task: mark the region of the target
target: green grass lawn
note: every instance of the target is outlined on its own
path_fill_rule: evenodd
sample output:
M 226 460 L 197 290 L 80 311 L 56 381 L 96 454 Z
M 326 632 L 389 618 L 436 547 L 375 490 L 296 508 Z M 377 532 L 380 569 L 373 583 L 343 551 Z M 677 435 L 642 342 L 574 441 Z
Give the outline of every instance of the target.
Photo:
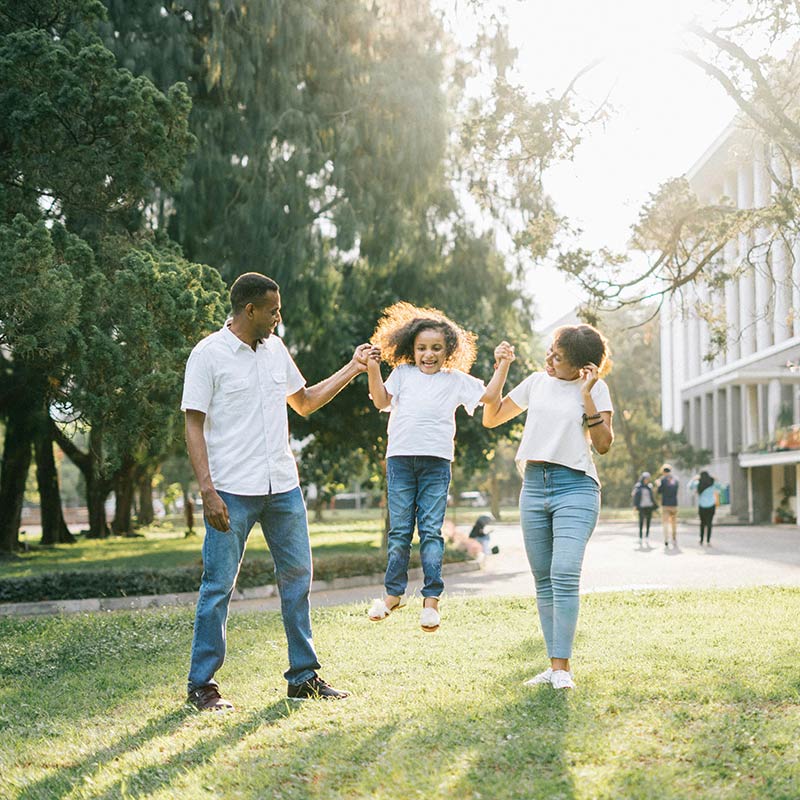
M 8 560 L 0 560 L 0 578 L 20 577 L 61 570 L 92 570 L 104 568 L 155 568 L 160 569 L 185 566 L 201 563 L 202 530 L 195 536 L 185 537 L 182 529 L 168 525 L 144 529 L 141 536 L 129 538 L 113 536 L 103 540 L 94 540 L 79 536 L 76 544 L 40 548 L 36 546 Z M 309 525 L 314 557 L 321 558 L 358 553 L 380 553 L 382 522 L 376 519 L 337 521 Z M 248 541 L 248 558 L 267 557 L 268 551 L 258 524 L 252 532 Z M 31 537 L 32 544 L 37 544 L 37 540 Z
M 282 800 L 434 798 L 513 798 L 780 799 L 800 797 L 800 670 L 797 657 L 798 589 L 762 589 L 727 591 L 592 594 L 584 598 L 574 661 L 578 691 L 557 693 L 548 686 L 528 688 L 521 681 L 546 666 L 532 599 L 451 599 L 443 603 L 443 626 L 437 635 L 424 634 L 418 627 L 419 601 L 379 624 L 367 622 L 364 605 L 323 609 L 314 612 L 315 642 L 325 665 L 323 676 L 354 693 L 344 702 L 290 704 L 284 697 L 285 642 L 277 613 L 236 613 L 228 625 L 229 658 L 218 679 L 239 711 L 225 716 L 200 715 L 181 705 L 192 626 L 192 612 L 181 610 L 0 621 L 0 730 L 0 797 L 30 800 L 116 800 L 120 798 L 271 798 Z

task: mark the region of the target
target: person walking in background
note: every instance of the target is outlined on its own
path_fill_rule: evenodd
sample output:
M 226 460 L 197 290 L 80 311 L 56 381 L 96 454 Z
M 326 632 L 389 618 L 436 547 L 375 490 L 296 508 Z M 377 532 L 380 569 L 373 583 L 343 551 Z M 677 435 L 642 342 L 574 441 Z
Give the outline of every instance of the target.
M 652 515 L 654 510 L 657 506 L 653 489 L 650 473 L 645 471 L 641 475 L 639 480 L 634 486 L 632 492 L 633 506 L 638 510 L 639 526 L 639 538 L 640 546 L 643 542 L 643 527 L 644 529 L 644 537 L 649 547 L 649 537 Z
M 612 404 L 608 387 L 600 377 L 610 366 L 608 345 L 604 336 L 590 325 L 558 327 L 545 357 L 545 371 L 532 373 L 498 403 L 485 403 L 483 425 L 493 428 L 528 410 L 517 460 L 525 472 L 520 497 L 520 517 L 526 551 L 536 585 L 536 602 L 550 667 L 526 681 L 526 685 L 550 684 L 554 689 L 575 689 L 570 663 L 579 609 L 579 583 L 585 548 L 596 525 L 600 508 L 600 485 L 591 449 L 604 455 L 613 443 Z
M 669 535 L 671 531 L 672 546 L 677 549 L 677 530 L 678 494 L 679 482 L 672 473 L 672 467 L 668 464 L 664 464 L 661 470 L 662 474 L 656 485 L 657 492 L 661 500 L 662 516 L 662 525 L 665 549 L 669 547 Z
M 455 413 L 460 405 L 471 415 L 479 403 L 498 402 L 510 365 L 514 358 L 514 348 L 505 341 L 495 348 L 496 369 L 488 387 L 468 372 L 476 358 L 475 337 L 434 308 L 419 308 L 403 301 L 385 309 L 373 335 L 367 370 L 370 396 L 376 409 L 389 412 L 386 461 L 389 520 L 387 565 L 384 582 L 385 597 L 376 599 L 368 611 L 370 621 L 382 621 L 400 606 L 407 587 L 409 558 L 415 525 L 418 531 L 424 580 L 420 625 L 425 632 L 435 632 L 440 626 L 439 599 L 444 587 L 441 575 L 444 546 L 442 533 L 454 455 Z M 380 368 L 381 359 L 394 368 L 384 383 Z
M 709 547 L 712 529 L 712 522 L 719 503 L 719 491 L 720 487 L 712 476 L 706 471 L 703 471 L 689 483 L 689 489 L 698 494 L 698 506 L 700 522 L 700 545 L 704 545 L 704 539 Z

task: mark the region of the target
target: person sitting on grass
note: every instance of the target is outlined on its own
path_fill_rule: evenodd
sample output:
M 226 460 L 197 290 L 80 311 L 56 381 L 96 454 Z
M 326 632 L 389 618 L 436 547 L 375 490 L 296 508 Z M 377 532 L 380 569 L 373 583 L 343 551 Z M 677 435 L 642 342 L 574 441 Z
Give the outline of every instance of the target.
M 441 575 L 444 544 L 442 533 L 454 454 L 455 411 L 462 404 L 471 415 L 479 403 L 498 400 L 514 355 L 514 348 L 505 341 L 495 348 L 496 370 L 488 386 L 468 373 L 476 357 L 474 334 L 468 333 L 438 310 L 402 302 L 385 309 L 373 336 L 367 369 L 370 394 L 376 409 L 389 412 L 386 470 L 388 487 L 389 524 L 387 569 L 385 575 L 385 597 L 374 602 L 367 613 L 371 621 L 382 621 L 401 605 L 408 581 L 408 566 L 415 523 L 419 534 L 421 559 L 424 576 L 423 601 L 420 623 L 425 632 L 435 632 L 440 624 L 439 599 L 444 587 Z M 384 384 L 380 363 L 383 358 L 394 368 Z

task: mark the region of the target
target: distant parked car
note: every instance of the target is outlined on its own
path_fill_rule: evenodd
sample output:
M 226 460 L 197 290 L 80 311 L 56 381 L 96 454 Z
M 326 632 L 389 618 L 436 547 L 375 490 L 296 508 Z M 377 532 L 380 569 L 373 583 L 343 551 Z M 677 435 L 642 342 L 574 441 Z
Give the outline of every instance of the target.
M 489 505 L 488 499 L 485 494 L 479 491 L 467 491 L 459 494 L 459 505 L 475 507 L 485 507 Z

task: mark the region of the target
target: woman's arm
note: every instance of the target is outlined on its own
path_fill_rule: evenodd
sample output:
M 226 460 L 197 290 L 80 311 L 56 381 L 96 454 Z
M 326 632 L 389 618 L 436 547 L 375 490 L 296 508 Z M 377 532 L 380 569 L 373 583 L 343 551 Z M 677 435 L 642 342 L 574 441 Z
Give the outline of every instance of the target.
M 483 416 L 482 421 L 484 426 L 490 428 L 494 428 L 515 417 L 520 414 L 523 410 L 507 396 L 500 401 L 493 403 L 486 403 L 483 408 Z
M 603 410 L 600 414 L 600 420 L 593 419 L 589 421 L 587 425 L 593 447 L 601 455 L 607 453 L 614 439 L 612 423 L 612 412 Z M 594 401 L 591 395 L 591 390 L 598 381 L 598 368 L 594 363 L 589 363 L 580 370 L 584 382 L 581 387 L 581 391 L 584 408 L 584 412 L 587 417 L 595 417 L 598 413 Z
M 488 384 L 480 402 L 486 404 L 499 404 L 502 394 L 502 390 L 505 383 L 511 362 L 515 359 L 514 348 L 507 342 L 504 341 L 496 347 L 494 352 L 495 360 L 497 365 L 494 374 Z

